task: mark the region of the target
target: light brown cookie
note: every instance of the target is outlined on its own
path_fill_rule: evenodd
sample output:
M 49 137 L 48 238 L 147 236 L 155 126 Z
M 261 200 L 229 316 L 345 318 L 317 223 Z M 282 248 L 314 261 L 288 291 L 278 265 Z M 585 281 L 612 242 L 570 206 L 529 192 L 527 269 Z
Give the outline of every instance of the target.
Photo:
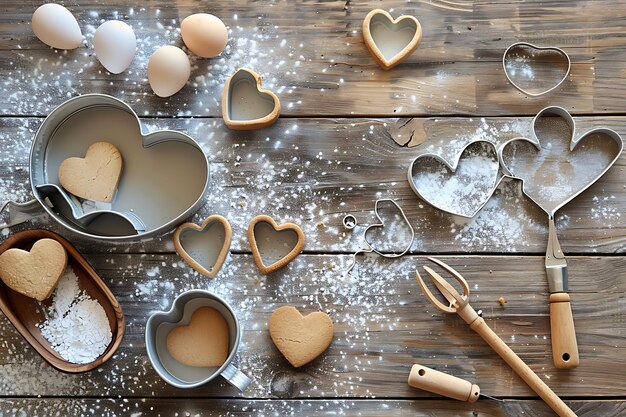
M 333 338 L 333 323 L 330 317 L 322 312 L 314 312 L 304 316 L 293 306 L 283 306 L 274 311 L 269 321 L 269 331 L 273 342 L 279 350 L 294 367 L 300 367 L 312 361 L 327 349 Z
M 87 150 L 85 158 L 73 157 L 64 160 L 59 167 L 58 175 L 61 185 L 71 194 L 85 199 L 104 202 L 112 202 L 122 171 L 122 157 L 118 149 L 113 145 L 107 142 L 98 142 L 91 145 Z
M 0 277 L 7 286 L 15 291 L 32 298 L 42 301 L 50 296 L 67 266 L 67 253 L 63 246 L 54 239 L 44 238 L 35 242 L 30 251 L 14 248 L 8 249 L 0 255 Z
M 201 307 L 193 313 L 189 325 L 185 326 L 179 326 L 171 330 L 166 339 L 167 348 L 172 357 L 182 364 L 198 367 L 207 367 L 220 366 L 226 361 L 229 351 L 229 329 L 226 320 L 216 309 L 209 307 Z

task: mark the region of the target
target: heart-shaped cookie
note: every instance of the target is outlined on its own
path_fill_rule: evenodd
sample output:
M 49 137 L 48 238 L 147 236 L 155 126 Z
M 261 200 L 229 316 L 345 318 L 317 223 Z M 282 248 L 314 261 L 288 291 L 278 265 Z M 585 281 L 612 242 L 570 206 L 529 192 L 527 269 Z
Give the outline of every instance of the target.
M 58 176 L 61 184 L 70 194 L 89 200 L 108 202 L 112 202 L 122 171 L 122 157 L 118 149 L 109 142 L 96 142 L 89 146 L 84 158 L 72 157 L 64 160 L 59 167 Z
M 225 318 L 216 309 L 209 307 L 201 307 L 194 312 L 187 326 L 182 325 L 174 328 L 168 334 L 166 339 L 167 349 L 174 359 L 183 364 L 196 367 L 210 367 L 221 366 L 227 359 L 229 352 L 229 329 Z
M 571 62 L 567 53 L 562 49 L 555 47 L 539 47 L 526 42 L 517 42 L 508 47 L 503 54 L 502 62 L 505 75 L 510 84 L 523 93 L 532 97 L 540 96 L 556 89 L 566 80 L 571 68 Z
M 230 224 L 226 218 L 218 215 L 210 215 L 200 226 L 193 223 L 185 223 L 180 225 L 176 230 L 173 236 L 173 239 L 176 250 L 186 263 L 199 273 L 211 278 L 215 277 L 226 259 L 232 238 L 232 230 Z
M 471 218 L 485 205 L 495 190 L 501 178 L 497 150 L 490 142 L 479 140 L 466 145 L 455 161 L 451 163 L 438 155 L 429 153 L 418 156 L 409 167 L 408 178 L 410 186 L 419 197 L 429 204 L 443 211 L 459 216 Z
M 314 312 L 304 316 L 293 306 L 283 306 L 274 311 L 269 321 L 269 331 L 273 342 L 279 350 L 294 367 L 300 367 L 312 361 L 327 349 L 333 340 L 333 323 L 330 317 L 322 312 Z
M 575 123 L 568 111 L 560 107 L 549 107 L 540 111 L 532 122 L 530 139 L 516 138 L 505 143 L 499 150 L 500 159 L 505 173 L 522 181 L 523 192 L 550 215 L 554 215 L 555 212 L 588 188 L 610 168 L 621 154 L 623 146 L 621 136 L 611 129 L 603 128 L 593 129 L 577 137 L 575 135 Z
M 236 130 L 250 130 L 259 129 L 271 125 L 278 119 L 280 111 L 280 103 L 278 97 L 271 91 L 261 88 L 262 82 L 261 77 L 252 70 L 240 68 L 226 81 L 222 96 L 222 112 L 224 123 L 230 128 Z
M 422 37 L 422 31 L 420 23 L 415 17 L 408 15 L 401 16 L 394 20 L 389 13 L 381 9 L 375 9 L 368 13 L 363 23 L 362 30 L 365 45 L 378 63 L 383 69 L 388 70 L 399 64 L 404 59 L 408 56 L 418 47 Z
M 279 225 L 270 217 L 266 215 L 261 215 L 256 217 L 249 223 L 248 230 L 248 237 L 255 262 L 263 274 L 266 275 L 276 271 L 287 265 L 290 262 L 300 253 L 304 246 L 304 233 L 298 225 L 291 223 L 287 223 Z
M 8 249 L 0 255 L 0 277 L 5 284 L 15 291 L 40 301 L 47 299 L 53 291 L 67 266 L 67 253 L 63 246 L 55 240 L 48 238 L 36 240 L 30 251 L 14 248 Z

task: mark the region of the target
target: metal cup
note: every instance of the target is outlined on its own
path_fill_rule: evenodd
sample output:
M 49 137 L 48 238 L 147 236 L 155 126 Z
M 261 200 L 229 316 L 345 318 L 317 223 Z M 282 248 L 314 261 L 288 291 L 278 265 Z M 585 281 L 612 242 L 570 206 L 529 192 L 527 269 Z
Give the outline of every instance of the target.
M 157 312 L 148 319 L 146 327 L 145 342 L 149 359 L 152 365 L 161 378 L 171 385 L 180 388 L 192 388 L 205 384 L 220 375 L 242 392 L 248 387 L 252 380 L 232 364 L 239 345 L 241 332 L 239 322 L 233 310 L 223 299 L 205 290 L 190 290 L 179 295 L 168 312 Z M 167 349 L 166 340 L 168 334 L 175 327 L 188 324 L 193 313 L 200 307 L 210 307 L 220 312 L 226 321 L 229 329 L 229 353 L 225 362 L 220 367 L 197 367 L 185 365 L 173 358 Z

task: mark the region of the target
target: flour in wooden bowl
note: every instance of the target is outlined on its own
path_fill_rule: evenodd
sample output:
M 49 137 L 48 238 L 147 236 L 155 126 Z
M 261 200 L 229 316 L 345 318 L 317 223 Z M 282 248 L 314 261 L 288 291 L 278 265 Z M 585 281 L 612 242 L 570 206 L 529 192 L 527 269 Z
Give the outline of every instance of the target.
M 62 358 L 72 363 L 81 364 L 92 362 L 105 352 L 112 339 L 111 328 L 105 311 L 101 304 L 79 288 L 78 278 L 69 266 L 58 283 L 52 297 L 52 304 L 44 310 L 45 320 L 39 326 L 42 335 Z

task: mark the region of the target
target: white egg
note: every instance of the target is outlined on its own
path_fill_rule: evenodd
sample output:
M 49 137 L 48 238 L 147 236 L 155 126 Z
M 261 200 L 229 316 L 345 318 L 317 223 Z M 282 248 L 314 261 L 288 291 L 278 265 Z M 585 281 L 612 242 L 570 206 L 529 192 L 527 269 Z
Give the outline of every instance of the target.
M 42 42 L 52 47 L 59 49 L 74 49 L 79 47 L 82 43 L 82 34 L 79 26 L 75 18 L 69 10 L 59 4 L 49 3 L 41 6 L 35 11 L 32 17 L 32 27 L 35 34 Z
M 156 50 L 150 58 L 148 64 L 148 79 L 151 87 L 155 94 L 161 97 L 168 97 L 176 93 L 184 87 L 189 78 L 191 70 L 189 60 L 184 51 L 174 46 L 163 46 Z
M 133 29 L 124 22 L 115 20 L 105 22 L 99 26 L 94 35 L 93 42 L 96 56 L 102 65 L 111 73 L 118 74 L 127 69 L 134 57 L 136 50 L 136 38 Z

